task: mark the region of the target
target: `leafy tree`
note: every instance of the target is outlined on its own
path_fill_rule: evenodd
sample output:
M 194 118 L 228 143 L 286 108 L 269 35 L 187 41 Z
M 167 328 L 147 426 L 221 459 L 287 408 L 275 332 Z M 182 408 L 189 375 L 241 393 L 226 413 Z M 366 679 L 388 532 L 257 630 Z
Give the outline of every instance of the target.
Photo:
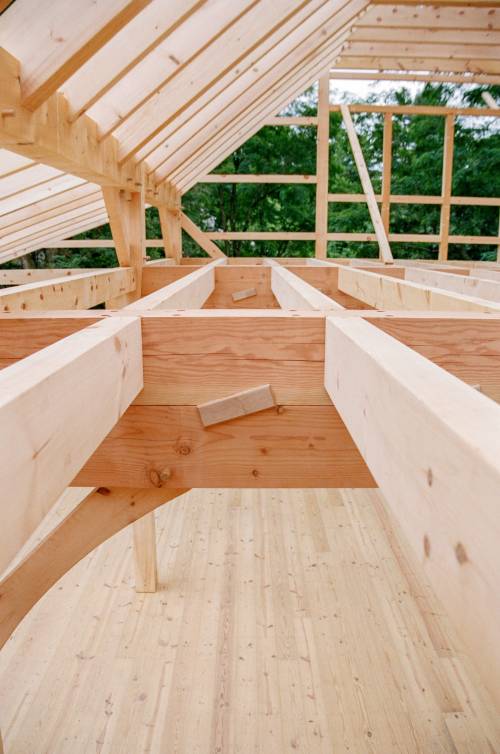
M 315 220 L 315 186 L 305 184 L 198 184 L 183 197 L 183 206 L 188 215 L 205 231 L 313 231 Z M 392 194 L 440 195 L 443 152 L 444 118 L 433 116 L 393 116 L 393 143 Z M 316 170 L 316 128 L 265 126 L 217 167 L 216 173 L 267 173 L 314 174 Z M 452 194 L 459 196 L 500 196 L 500 133 L 494 118 L 456 118 Z M 383 99 L 388 104 L 410 104 L 482 106 L 481 93 L 487 89 L 497 101 L 500 97 L 500 87 L 463 87 L 446 84 L 427 84 L 413 97 L 408 88 L 400 87 L 386 92 Z M 330 113 L 329 189 L 330 193 L 363 193 L 349 143 L 339 113 Z M 383 116 L 378 114 L 358 114 L 353 117 L 375 191 L 380 191 L 382 172 Z M 392 205 L 390 231 L 394 233 L 438 234 L 440 207 L 435 205 Z M 498 230 L 498 207 L 453 206 L 450 233 L 456 235 L 496 235 Z M 313 242 L 289 241 L 264 242 L 222 241 L 218 244 L 230 256 L 313 256 Z M 35 264 L 62 266 L 108 266 L 117 263 L 113 249 L 38 251 L 32 255 Z M 366 205 L 362 203 L 329 203 L 329 230 L 341 232 L 374 232 Z M 329 243 L 329 256 L 377 256 L 379 251 L 376 243 Z M 496 248 L 473 245 L 450 246 L 450 259 L 496 259 Z M 391 244 L 395 256 L 436 258 L 437 244 L 399 244 Z M 289 106 L 283 114 L 308 116 L 316 113 L 315 95 L 311 90 Z M 147 238 L 161 238 L 158 214 L 153 207 L 146 212 Z M 81 234 L 79 238 L 112 238 L 108 225 Z M 191 256 L 204 256 L 198 246 L 184 233 L 184 254 Z M 147 252 L 153 258 L 161 256 L 161 250 L 151 249 Z M 380 94 L 367 97 L 367 102 L 380 101 Z

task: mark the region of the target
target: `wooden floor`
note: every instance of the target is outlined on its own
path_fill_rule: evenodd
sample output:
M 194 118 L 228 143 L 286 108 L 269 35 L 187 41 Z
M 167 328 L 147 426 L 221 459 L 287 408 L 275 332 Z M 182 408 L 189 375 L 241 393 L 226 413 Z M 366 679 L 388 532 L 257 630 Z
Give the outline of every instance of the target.
M 0 724 L 8 754 L 143 754 L 215 754 L 299 752 L 333 754 L 489 754 L 500 751 L 498 729 L 487 700 L 463 657 L 452 648 L 449 631 L 432 598 L 398 549 L 376 491 L 249 491 L 192 491 L 158 513 L 161 591 L 154 595 L 135 595 L 133 585 L 130 531 L 125 531 L 90 555 L 60 582 L 30 614 L 0 655 Z

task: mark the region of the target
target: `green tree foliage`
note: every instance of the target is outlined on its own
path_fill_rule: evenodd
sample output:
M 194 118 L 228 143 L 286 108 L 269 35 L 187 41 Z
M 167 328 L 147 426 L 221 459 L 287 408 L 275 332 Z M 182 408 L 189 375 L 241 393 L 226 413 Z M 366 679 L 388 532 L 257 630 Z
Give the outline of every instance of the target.
M 315 219 L 315 186 L 300 184 L 197 184 L 183 198 L 183 206 L 187 214 L 205 231 L 313 231 Z M 444 118 L 432 116 L 394 116 L 392 192 L 396 194 L 440 195 L 443 152 Z M 264 173 L 315 174 L 316 129 L 312 127 L 267 127 L 263 128 L 219 165 L 214 173 Z M 493 118 L 456 118 L 455 134 L 453 194 L 459 196 L 500 196 L 500 132 Z M 405 87 L 386 92 L 385 103 L 482 106 L 481 92 L 487 90 L 499 101 L 500 87 L 465 87 L 427 84 L 413 97 Z M 362 189 L 340 114 L 332 113 L 330 117 L 330 193 L 361 193 Z M 353 117 L 375 190 L 380 192 L 382 165 L 383 116 L 376 114 L 360 114 Z M 438 233 L 440 208 L 432 205 L 391 205 L 391 233 Z M 451 213 L 451 234 L 496 236 L 498 229 L 498 207 L 454 206 Z M 218 243 L 229 256 L 263 255 L 276 256 L 313 256 L 314 243 L 295 241 L 267 242 L 226 241 Z M 73 250 L 35 252 L 35 261 L 44 266 L 106 266 L 117 264 L 113 249 Z M 330 203 L 328 230 L 338 232 L 374 232 L 365 203 Z M 375 243 L 329 243 L 329 256 L 376 256 L 379 252 Z M 450 247 L 450 259 L 496 259 L 496 247 L 461 245 Z M 394 256 L 436 258 L 436 244 L 392 244 Z M 312 115 L 316 113 L 315 96 L 311 90 L 287 108 L 286 115 Z M 158 214 L 153 207 L 146 212 L 147 238 L 161 238 Z M 198 246 L 184 233 L 183 243 L 185 255 L 204 256 Z M 112 238 L 108 225 L 82 234 L 79 238 Z M 162 255 L 159 249 L 149 249 L 148 254 L 154 258 Z M 367 97 L 368 102 L 380 101 L 380 94 Z

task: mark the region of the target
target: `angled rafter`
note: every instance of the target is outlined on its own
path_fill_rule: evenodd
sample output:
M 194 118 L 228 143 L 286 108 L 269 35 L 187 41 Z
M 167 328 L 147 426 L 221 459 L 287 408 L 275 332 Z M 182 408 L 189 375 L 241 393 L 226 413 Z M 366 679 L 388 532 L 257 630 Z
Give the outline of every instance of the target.
M 105 3 L 97 3 L 91 0 L 80 1 L 78 7 L 78 23 L 75 25 L 75 8 L 63 0 L 52 0 L 43 13 L 35 14 L 30 3 L 13 3 L 3 16 L 0 31 L 0 46 L 4 46 L 14 55 L 23 61 L 21 84 L 23 106 L 33 110 L 41 105 L 88 59 L 150 2 L 150 0 L 109 0 Z

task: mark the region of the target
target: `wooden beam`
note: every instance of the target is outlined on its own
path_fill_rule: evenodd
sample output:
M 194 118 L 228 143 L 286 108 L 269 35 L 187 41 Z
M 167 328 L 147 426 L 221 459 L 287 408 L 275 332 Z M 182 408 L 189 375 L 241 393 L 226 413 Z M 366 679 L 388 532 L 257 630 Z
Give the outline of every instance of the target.
M 0 571 L 5 567 L 85 462 L 102 441 L 142 388 L 143 382 L 140 321 L 136 318 L 116 317 L 107 319 L 78 332 L 0 371 L 0 414 L 1 418 L 0 451 L 2 462 L 0 473 L 3 492 L 2 523 L 0 534 Z M 96 369 L 96 364 L 106 365 L 101 369 Z
M 454 143 L 454 127 L 455 119 L 454 115 L 447 115 L 445 121 L 444 141 L 443 154 L 441 204 L 440 227 L 439 261 L 445 261 L 448 257 L 449 229 L 450 225 L 450 198 L 452 191 L 453 161 Z
M 341 105 L 340 109 L 358 171 L 362 186 L 366 196 L 367 204 L 379 247 L 379 258 L 386 263 L 393 263 L 393 258 L 389 243 L 377 203 L 370 178 L 351 116 L 348 105 Z
M 113 272 L 114 268 L 28 268 L 24 269 L 0 269 L 0 285 L 23 285 L 27 283 L 51 280 L 55 278 L 68 277 L 87 273 L 104 272 Z
M 125 304 L 130 303 L 140 297 L 142 284 L 142 271 L 145 254 L 145 215 L 144 192 L 125 192 L 114 187 L 103 187 L 102 191 L 113 237 L 113 241 L 120 266 L 124 266 L 133 268 L 136 281 L 136 288 L 127 295 L 118 299 L 110 299 L 109 308 L 118 308 Z
M 318 98 L 317 111 L 318 115 L 316 163 L 317 184 L 316 188 L 315 249 L 315 257 L 323 259 L 327 257 L 327 242 L 329 206 L 328 201 L 329 169 L 329 140 L 330 126 L 329 93 L 329 73 L 322 75 L 318 82 Z
M 181 263 L 182 253 L 182 230 L 180 213 L 180 209 L 170 209 L 166 207 L 160 207 L 158 211 L 165 253 L 165 257 L 172 258 L 176 265 Z
M 299 277 L 289 270 L 273 262 L 271 273 L 271 288 L 282 309 L 329 311 L 333 309 L 344 309 L 341 305 Z
M 391 188 L 392 166 L 392 151 L 393 125 L 392 114 L 388 111 L 384 116 L 383 145 L 383 159 L 381 207 L 381 215 L 382 221 L 386 234 L 389 234 L 390 224 L 390 210 Z
M 416 81 L 466 84 L 469 83 L 494 85 L 500 84 L 500 76 L 491 76 L 487 74 L 478 74 L 472 73 L 456 74 L 431 72 L 425 73 L 406 73 L 398 71 L 384 70 L 386 71 L 373 70 L 365 72 L 361 72 L 358 70 L 338 70 L 334 67 L 330 72 L 330 76 L 331 80 L 360 80 L 375 81 L 379 80 L 386 81 Z
M 479 277 L 461 275 L 427 269 L 411 267 L 405 268 L 405 279 L 414 282 L 424 285 L 442 289 L 474 297 L 488 301 L 500 303 L 500 282 L 483 279 Z
M 111 298 L 123 296 L 136 289 L 136 279 L 133 269 L 129 268 L 86 272 L 27 284 L 0 290 L 0 311 L 7 312 L 42 310 L 75 309 L 87 309 L 105 302 Z
M 133 541 L 135 576 L 135 590 L 139 593 L 152 593 L 156 592 L 157 584 L 157 558 L 156 535 L 156 524 L 154 515 L 151 511 L 149 514 L 142 517 L 133 524 Z
M 477 298 L 435 288 L 408 281 L 349 267 L 339 267 L 338 276 L 338 289 L 378 309 L 398 311 L 402 310 L 429 311 L 465 311 L 488 312 L 500 311 L 500 304 L 487 301 Z
M 215 288 L 215 281 L 214 268 L 218 265 L 226 263 L 226 257 L 214 261 L 170 284 L 140 299 L 126 307 L 127 311 L 134 312 L 163 309 L 192 309 L 201 308 Z
M 181 227 L 211 258 L 226 258 L 226 256 L 207 236 L 203 231 L 182 212 L 181 213 Z
M 221 184 L 225 183 L 232 184 L 251 184 L 314 184 L 318 181 L 315 175 L 270 174 L 210 174 L 201 177 L 198 181 L 200 183 L 208 183 Z
M 141 163 L 133 159 L 121 164 L 118 159 L 118 142 L 111 136 L 99 141 L 96 122 L 84 115 L 71 125 L 68 120 L 68 104 L 62 94 L 56 92 L 39 108 L 32 112 L 23 106 L 20 84 L 21 67 L 18 61 L 0 47 L 0 112 L 5 113 L 0 119 L 0 146 L 34 160 L 101 186 L 112 186 L 129 191 L 144 189 L 148 203 L 155 205 L 165 204 L 170 205 L 174 202 L 175 192 L 166 182 L 156 186 L 154 173 L 144 177 Z
M 278 116 L 265 119 L 264 126 L 317 126 L 318 120 L 316 116 Z
M 85 0 L 78 5 L 78 23 L 75 23 L 74 9 L 62 0 L 52 0 L 42 17 L 34 12 L 30 2 L 13 3 L 3 16 L 0 37 L 0 46 L 5 44 L 17 54 L 22 62 L 21 88 L 23 105 L 33 111 L 53 94 L 94 54 L 145 7 L 149 4 L 150 0 L 110 0 L 103 4 Z
M 398 105 L 392 104 L 386 105 L 364 104 L 353 104 L 348 106 L 351 113 L 378 113 L 383 114 L 390 111 L 393 115 L 418 115 L 441 116 L 480 117 L 484 116 L 493 117 L 500 117 L 500 108 L 494 108 L 476 107 L 470 108 L 427 105 Z M 329 106 L 332 112 L 340 112 L 345 105 L 339 104 L 334 104 Z
M 203 426 L 207 427 L 274 407 L 276 403 L 273 393 L 269 384 L 259 386 L 242 391 L 198 405 L 198 409 Z
M 374 476 L 387 504 L 420 562 L 431 585 L 442 602 L 454 627 L 496 703 L 500 705 L 499 663 L 500 604 L 496 576 L 500 571 L 498 492 L 500 485 L 500 406 L 413 351 L 362 320 L 333 318 L 327 319 L 325 366 L 325 386 Z
M 0 582 L 0 648 L 4 645 L 22 619 L 46 592 L 66 573 L 85 556 L 120 530 L 145 516 L 156 508 L 185 493 L 187 490 L 153 488 L 149 490 L 101 487 L 85 496 L 79 504 L 22 559 Z

